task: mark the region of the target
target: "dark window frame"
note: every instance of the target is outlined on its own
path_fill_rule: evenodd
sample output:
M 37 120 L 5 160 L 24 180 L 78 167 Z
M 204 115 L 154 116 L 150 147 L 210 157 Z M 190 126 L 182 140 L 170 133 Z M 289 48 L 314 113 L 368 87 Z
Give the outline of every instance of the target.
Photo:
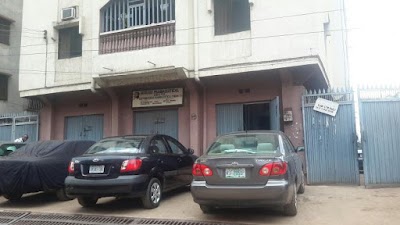
M 1 74 L 0 74 L 0 101 L 7 101 L 8 99 L 8 95 L 9 77 L 7 75 Z
M 249 0 L 214 0 L 214 17 L 215 31 L 215 35 L 223 35 L 251 30 L 250 5 Z
M 0 17 L 0 44 L 9 45 L 10 45 L 11 27 L 12 21 L 9 20 L 4 18 Z
M 83 39 L 81 34 L 79 32 L 79 26 L 73 26 L 75 27 L 64 28 L 59 30 L 58 51 L 58 59 L 67 59 L 71 58 L 80 57 L 82 56 L 82 43 Z

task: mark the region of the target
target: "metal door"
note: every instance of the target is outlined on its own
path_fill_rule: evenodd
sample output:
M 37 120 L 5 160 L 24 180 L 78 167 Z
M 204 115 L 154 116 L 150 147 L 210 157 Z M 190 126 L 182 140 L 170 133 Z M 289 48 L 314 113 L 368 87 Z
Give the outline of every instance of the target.
M 38 141 L 39 117 L 37 113 L 23 112 L 25 113 L 18 113 L 6 115 L 0 115 L 0 141 L 13 141 L 16 139 L 21 137 L 26 134 L 29 136 L 28 142 Z
M 362 145 L 364 168 L 365 184 L 367 187 L 380 186 L 400 185 L 400 155 L 399 151 L 400 141 L 400 121 L 399 117 L 400 113 L 400 88 L 366 88 L 359 90 L 360 119 L 361 123 Z
M 279 97 L 276 97 L 272 102 L 271 100 L 269 107 L 270 105 L 270 120 L 271 130 L 276 130 L 280 131 L 281 129 L 281 125 L 280 127 L 281 122 L 280 115 L 280 104 Z
M 168 135 L 177 139 L 178 137 L 179 124 L 178 121 L 178 110 L 158 110 L 156 111 L 135 112 L 134 133 L 137 134 L 161 134 Z
M 66 117 L 65 122 L 65 140 L 90 140 L 97 141 L 103 138 L 103 115 L 90 115 L 87 116 Z
M 357 142 L 355 124 L 355 117 L 353 99 L 353 91 L 348 91 L 332 91 L 328 93 L 324 91 L 319 93 L 311 92 L 303 97 L 303 106 L 304 126 L 305 144 L 307 164 L 307 180 L 309 184 L 348 184 L 359 185 L 359 176 L 356 146 Z M 339 108 L 335 117 L 331 116 L 313 110 L 317 98 L 321 98 L 339 103 Z
M 217 122 L 217 134 L 218 136 L 232 132 L 239 131 L 243 131 L 244 129 L 243 111 L 244 105 L 242 104 L 221 104 L 223 105 L 218 105 L 216 106 Z

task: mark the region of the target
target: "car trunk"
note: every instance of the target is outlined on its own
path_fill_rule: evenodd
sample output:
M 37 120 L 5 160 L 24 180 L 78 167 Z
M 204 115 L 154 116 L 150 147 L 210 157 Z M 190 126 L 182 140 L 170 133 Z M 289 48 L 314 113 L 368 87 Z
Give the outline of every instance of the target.
M 213 176 L 205 176 L 204 178 L 207 184 L 214 185 L 244 185 L 242 186 L 251 185 L 265 185 L 268 181 L 269 176 L 261 176 L 259 173 L 263 166 L 277 159 L 273 156 L 266 156 L 264 155 L 255 157 L 254 155 L 252 156 L 245 155 L 245 156 L 238 155 L 232 156 L 227 157 L 220 157 L 222 156 L 214 157 L 208 156 L 205 162 L 200 162 L 209 167 L 213 172 Z
M 103 179 L 108 178 L 106 179 L 116 178 L 120 176 L 120 172 L 121 166 L 123 161 L 134 158 L 132 156 L 123 155 L 119 156 L 94 156 L 82 157 L 75 159 L 80 162 L 75 164 L 75 177 L 79 179 Z

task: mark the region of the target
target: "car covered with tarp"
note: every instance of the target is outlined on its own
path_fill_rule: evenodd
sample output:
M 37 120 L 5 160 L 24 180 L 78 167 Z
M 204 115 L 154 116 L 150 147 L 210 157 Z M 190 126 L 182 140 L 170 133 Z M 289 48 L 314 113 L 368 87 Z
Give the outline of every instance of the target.
M 17 200 L 21 198 L 23 194 L 38 192 L 56 192 L 57 196 L 60 200 L 67 200 L 72 199 L 65 194 L 64 181 L 68 174 L 68 165 L 72 158 L 81 155 L 96 142 L 92 141 L 42 141 L 28 144 L 5 157 L 0 158 L 0 194 L 9 200 Z

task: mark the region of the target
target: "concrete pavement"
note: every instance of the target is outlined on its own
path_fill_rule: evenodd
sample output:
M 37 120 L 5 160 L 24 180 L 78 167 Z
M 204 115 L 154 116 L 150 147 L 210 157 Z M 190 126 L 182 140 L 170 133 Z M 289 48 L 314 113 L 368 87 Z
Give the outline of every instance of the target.
M 299 211 L 296 217 L 283 217 L 278 209 L 243 209 L 221 210 L 211 215 L 204 215 L 201 211 L 197 204 L 193 202 L 190 193 L 184 189 L 170 193 L 164 196 L 164 199 L 159 208 L 151 210 L 146 210 L 142 208 L 139 200 L 125 199 L 117 200 L 114 198 L 109 198 L 101 199 L 96 207 L 88 209 L 82 208 L 76 200 L 65 202 L 59 202 L 54 195 L 46 194 L 36 194 L 26 195 L 21 201 L 14 203 L 8 202 L 4 198 L 0 198 L 0 210 L 25 211 L 48 213 L 87 214 L 147 218 L 176 219 L 182 219 L 206 221 L 212 221 L 235 222 L 247 224 L 293 224 L 300 225 L 304 224 L 327 225 L 340 224 L 342 225 L 349 224 L 353 225 L 358 224 L 366 225 L 385 224 L 399 224 L 400 218 L 400 188 L 382 189 L 364 189 L 363 187 L 307 186 L 305 195 L 300 195 L 299 202 Z

